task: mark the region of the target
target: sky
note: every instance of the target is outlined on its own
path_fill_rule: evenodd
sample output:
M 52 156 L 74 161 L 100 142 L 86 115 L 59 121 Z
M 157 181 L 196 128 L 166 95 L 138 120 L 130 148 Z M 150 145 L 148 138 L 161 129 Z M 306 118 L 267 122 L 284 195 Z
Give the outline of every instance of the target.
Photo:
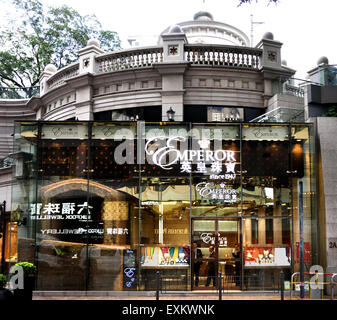
M 105 29 L 117 32 L 121 38 L 123 48 L 127 47 L 127 37 L 142 35 L 144 45 L 156 45 L 157 36 L 166 28 L 177 23 L 192 20 L 195 13 L 202 10 L 206 10 L 212 14 L 215 21 L 226 23 L 236 27 L 243 31 L 251 39 L 251 15 L 253 15 L 253 21 L 265 23 L 254 25 L 253 42 L 255 46 L 265 32 L 272 32 L 275 40 L 282 42 L 281 60 L 287 60 L 287 67 L 297 70 L 295 77 L 305 79 L 307 72 L 315 67 L 320 56 L 327 56 L 330 64 L 337 64 L 336 18 L 337 6 L 337 0 L 282 0 L 277 4 L 268 4 L 268 0 L 252 0 L 252 4 L 245 4 L 238 7 L 238 0 L 105 0 L 96 0 L 92 1 L 78 0 L 39 0 L 47 6 L 58 6 L 65 4 L 75 9 L 82 15 L 95 14 Z M 9 0 L 0 0 L 3 3 Z

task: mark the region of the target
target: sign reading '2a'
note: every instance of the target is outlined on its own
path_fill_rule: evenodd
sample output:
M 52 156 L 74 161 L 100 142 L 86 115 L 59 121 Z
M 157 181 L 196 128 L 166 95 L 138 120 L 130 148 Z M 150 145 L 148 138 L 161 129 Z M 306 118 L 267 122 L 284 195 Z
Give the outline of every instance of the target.
M 337 238 L 329 238 L 328 241 L 328 248 L 331 249 L 337 249 Z
M 329 241 L 329 248 L 331 249 L 336 248 L 337 250 L 337 242 L 335 241 Z

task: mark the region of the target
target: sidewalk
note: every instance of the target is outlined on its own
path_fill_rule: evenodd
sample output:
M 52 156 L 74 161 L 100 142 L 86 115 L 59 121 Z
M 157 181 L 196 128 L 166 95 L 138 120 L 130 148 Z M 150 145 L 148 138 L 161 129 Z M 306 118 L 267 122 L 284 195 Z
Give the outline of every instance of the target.
M 156 300 L 156 291 L 86 291 L 35 291 L 33 295 L 33 300 Z M 218 291 L 213 290 L 211 291 L 174 291 L 166 293 L 159 293 L 159 300 L 219 300 Z M 256 291 L 231 291 L 231 292 L 222 292 L 222 300 L 280 300 L 280 292 Z

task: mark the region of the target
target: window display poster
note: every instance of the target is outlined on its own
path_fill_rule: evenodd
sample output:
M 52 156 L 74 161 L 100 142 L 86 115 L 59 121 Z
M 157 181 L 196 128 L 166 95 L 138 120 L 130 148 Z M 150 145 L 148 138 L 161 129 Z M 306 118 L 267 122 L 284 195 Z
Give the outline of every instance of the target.
M 249 247 L 245 249 L 245 266 L 252 266 L 256 267 L 265 266 L 290 266 L 291 258 L 290 248 L 288 247 L 281 248 L 261 247 Z
M 126 289 L 136 289 L 136 285 L 137 283 L 136 278 L 137 274 L 136 255 L 136 250 L 132 250 L 126 249 L 128 250 L 123 250 L 123 288 Z
M 310 263 L 311 261 L 311 257 L 310 242 L 304 242 L 304 263 Z M 299 242 L 296 242 L 296 252 L 295 263 L 299 263 L 300 261 L 300 255 Z
M 190 247 L 142 247 L 141 250 L 141 267 L 175 266 L 179 267 L 180 266 L 189 266 Z

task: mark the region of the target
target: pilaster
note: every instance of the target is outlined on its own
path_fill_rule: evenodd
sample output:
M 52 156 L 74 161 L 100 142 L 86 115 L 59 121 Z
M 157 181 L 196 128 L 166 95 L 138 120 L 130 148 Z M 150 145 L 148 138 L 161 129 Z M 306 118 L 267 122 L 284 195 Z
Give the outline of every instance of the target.
M 153 64 L 154 68 L 158 70 L 162 77 L 162 121 L 168 121 L 167 112 L 171 107 L 175 113 L 175 121 L 183 121 L 184 115 L 183 116 L 184 96 L 184 74 L 189 64 L 184 60 L 184 46 L 187 42 L 186 35 L 184 34 L 179 26 L 172 26 L 168 33 L 162 35 L 163 49 L 163 62 L 161 63 Z

